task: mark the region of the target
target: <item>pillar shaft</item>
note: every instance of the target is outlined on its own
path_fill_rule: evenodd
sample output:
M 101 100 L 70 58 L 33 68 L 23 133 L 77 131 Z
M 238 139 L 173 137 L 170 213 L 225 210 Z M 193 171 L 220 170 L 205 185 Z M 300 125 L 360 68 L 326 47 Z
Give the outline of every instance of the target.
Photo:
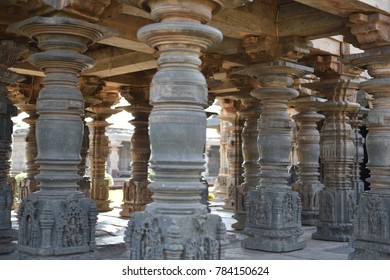
M 124 193 L 121 216 L 131 217 L 134 211 L 144 211 L 146 204 L 151 202 L 152 193 L 148 188 L 149 181 L 148 180 L 148 166 L 150 155 L 149 124 L 148 120 L 151 109 L 150 105 L 145 102 L 140 104 L 134 103 L 127 110 L 133 115 L 134 119 L 129 122 L 134 126 L 134 131 L 131 140 L 131 156 L 132 160 L 131 165 L 131 178 L 129 182 L 125 182 L 124 189 Z
M 307 244 L 298 238 L 303 232 L 301 228 L 301 202 L 298 193 L 292 191 L 287 184 L 288 173 L 287 168 L 290 163 L 289 158 L 291 143 L 291 131 L 292 123 L 287 111 L 289 100 L 299 95 L 295 89 L 290 88 L 295 78 L 310 72 L 311 68 L 305 67 L 294 63 L 281 60 L 276 60 L 272 62 L 256 64 L 243 68 L 239 73 L 257 77 L 261 88 L 254 89 L 251 94 L 263 102 L 263 110 L 258 121 L 258 136 L 257 141 L 259 156 L 260 174 L 260 184 L 256 189 L 249 193 L 248 215 L 244 232 L 250 236 L 241 243 L 244 248 L 278 252 L 292 251 L 304 248 Z
M 12 188 L 8 181 L 8 177 L 11 166 L 12 141 L 13 125 L 11 118 L 12 117 L 17 115 L 17 108 L 13 106 L 7 96 L 8 92 L 6 86 L 10 84 L 14 83 L 23 79 L 24 78 L 8 70 L 23 54 L 26 48 L 12 41 L 2 40 L 0 42 L 0 254 L 10 253 L 14 250 L 14 246 L 10 243 L 12 236 L 11 230 L 12 226 L 11 219 L 11 209 L 13 202 L 13 197 Z
M 320 95 L 326 97 L 327 101 L 322 103 L 320 107 L 325 117 L 321 133 L 321 163 L 324 187 L 320 193 L 320 204 L 319 221 L 316 225 L 318 230 L 311 236 L 315 239 L 320 239 L 334 241 L 349 241 L 351 237 L 353 228 L 352 224 L 354 216 L 356 204 L 356 199 L 352 184 L 351 178 L 353 163 L 355 158 L 356 150 L 353 139 L 353 132 L 350 124 L 348 115 L 353 111 L 359 109 L 360 105 L 355 102 L 359 82 L 353 78 L 360 74 L 361 70 L 345 64 L 341 64 L 337 57 L 331 56 L 320 56 L 314 58 L 312 62 L 317 74 L 321 79 L 321 81 L 305 85 L 305 86 L 318 91 Z
M 298 112 L 293 118 L 299 124 L 299 128 L 297 134 L 297 144 L 298 172 L 299 180 L 294 184 L 293 188 L 297 190 L 301 197 L 302 201 L 302 225 L 315 225 L 318 219 L 319 211 L 319 193 L 323 186 L 320 182 L 319 164 L 320 154 L 320 134 L 318 128 L 318 122 L 324 119 L 323 115 L 317 113 L 317 108 L 320 101 L 318 97 L 307 95 L 302 90 L 299 97 L 291 103 Z
M 240 196 L 236 195 L 236 203 L 233 217 L 238 221 L 231 226 L 237 230 L 243 230 L 245 227 L 246 216 L 247 210 L 246 203 L 249 192 L 255 189 L 255 188 L 259 183 L 259 166 L 258 161 L 259 157 L 257 143 L 257 138 L 258 134 L 257 129 L 257 123 L 262 107 L 260 101 L 250 96 L 241 99 L 246 108 L 239 111 L 240 116 L 246 120 L 241 134 L 242 136 L 243 175 L 243 183 L 237 187 L 237 192 Z
M 80 162 L 80 151 L 82 143 L 83 127 L 81 116 L 84 112 L 84 105 L 82 95 L 78 87 L 78 76 L 82 70 L 92 66 L 94 61 L 90 58 L 81 54 L 87 50 L 87 45 L 103 38 L 108 29 L 96 25 L 65 17 L 56 16 L 51 18 L 41 17 L 34 17 L 9 26 L 8 31 L 37 40 L 37 47 L 42 51 L 29 57 L 30 63 L 39 68 L 45 73 L 44 86 L 39 95 L 36 106 L 39 117 L 36 124 L 36 137 L 38 149 L 38 155 L 36 161 L 40 166 L 40 174 L 36 176 L 40 184 L 40 190 L 29 195 L 21 204 L 18 212 L 19 224 L 19 251 L 27 258 L 33 256 L 65 258 L 68 254 L 76 254 L 70 258 L 84 258 L 86 253 L 95 249 L 95 227 L 97 218 L 96 207 L 92 200 L 86 197 L 80 192 L 76 191 L 79 178 L 77 166 Z
M 225 227 L 219 216 L 208 214 L 206 205 L 200 203 L 200 195 L 205 186 L 200 180 L 200 175 L 204 168 L 204 160 L 203 155 L 205 143 L 207 122 L 204 108 L 207 104 L 207 88 L 205 79 L 200 70 L 201 61 L 199 58 L 202 51 L 213 44 L 221 41 L 222 36 L 219 31 L 202 23 L 209 21 L 212 14 L 224 7 L 228 1 L 186 1 L 172 2 L 160 0 L 156 1 L 136 1 L 139 6 L 150 10 L 152 16 L 158 23 L 145 26 L 138 31 L 138 38 L 158 51 L 158 71 L 153 78 L 150 90 L 150 100 L 153 107 L 150 115 L 151 167 L 156 174 L 155 181 L 148 185 L 153 193 L 153 202 L 147 205 L 144 212 L 134 213 L 126 233 L 126 242 L 130 245 L 130 259 L 220 259 L 225 240 Z
M 374 97 L 372 110 L 368 113 L 368 127 L 367 144 L 368 162 L 367 166 L 371 175 L 369 179 L 371 190 L 362 193 L 359 201 L 354 227 L 352 246 L 355 250 L 349 257 L 353 259 L 390 259 L 390 225 L 389 221 L 390 211 L 390 126 L 390 76 L 389 72 L 390 62 L 390 53 L 389 49 L 390 41 L 389 33 L 390 23 L 390 17 L 379 14 L 366 15 L 357 14 L 350 17 L 352 34 L 356 36 L 365 52 L 360 54 L 352 55 L 344 58 L 356 66 L 366 68 L 372 79 L 361 83 L 360 88 Z

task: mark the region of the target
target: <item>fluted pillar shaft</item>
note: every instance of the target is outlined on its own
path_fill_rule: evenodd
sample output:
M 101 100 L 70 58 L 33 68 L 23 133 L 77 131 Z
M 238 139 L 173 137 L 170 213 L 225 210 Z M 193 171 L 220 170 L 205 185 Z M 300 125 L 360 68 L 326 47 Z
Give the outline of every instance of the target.
M 257 78 L 261 87 L 253 90 L 251 94 L 263 102 L 263 110 L 258 121 L 258 136 L 257 141 L 259 156 L 260 174 L 260 183 L 254 190 L 249 193 L 248 206 L 248 215 L 244 232 L 250 236 L 242 242 L 242 247 L 253 249 L 277 252 L 283 252 L 303 249 L 307 244 L 303 241 L 299 240 L 299 236 L 303 233 L 301 227 L 301 201 L 297 192 L 293 192 L 287 184 L 287 168 L 290 163 L 289 158 L 291 143 L 291 131 L 292 123 L 287 111 L 289 101 L 298 95 L 298 91 L 291 87 L 295 78 L 311 72 L 311 68 L 302 66 L 294 63 L 281 60 L 277 60 L 267 63 L 262 63 L 244 67 L 238 73 L 245 74 Z
M 245 224 L 247 211 L 246 202 L 248 198 L 248 192 L 252 191 L 259 183 L 259 166 L 258 161 L 259 157 L 257 143 L 257 138 L 258 134 L 257 129 L 257 122 L 261 112 L 262 106 L 258 99 L 248 96 L 245 98 L 241 98 L 243 104 L 246 108 L 239 111 L 239 115 L 245 120 L 244 127 L 241 134 L 242 138 L 243 172 L 243 183 L 237 187 L 237 191 L 241 196 L 236 196 L 237 198 L 233 217 L 238 221 L 231 226 L 237 230 L 242 230 L 245 228 Z
M 319 91 L 321 95 L 325 96 L 328 100 L 321 105 L 322 111 L 325 116 L 324 123 L 321 132 L 321 160 L 323 176 L 323 183 L 325 187 L 320 191 L 320 204 L 319 221 L 316 225 L 318 230 L 311 236 L 315 239 L 320 239 L 334 241 L 346 241 L 350 240 L 352 232 L 352 224 L 356 204 L 356 200 L 352 186 L 351 177 L 352 167 L 355 156 L 355 148 L 353 140 L 353 132 L 349 123 L 348 112 L 359 108 L 359 104 L 352 102 L 356 98 L 356 94 L 358 83 L 351 77 L 342 76 L 338 79 L 327 79 L 307 85 Z
M 131 140 L 131 156 L 132 160 L 131 165 L 131 179 L 127 182 L 125 182 L 124 189 L 122 209 L 120 215 L 122 216 L 131 217 L 134 211 L 144 211 L 146 204 L 151 202 L 152 193 L 148 188 L 149 181 L 148 180 L 148 168 L 150 155 L 149 124 L 148 120 L 151 109 L 151 106 L 147 103 L 142 104 L 134 104 L 126 110 L 133 114 L 134 119 L 129 122 L 134 126 L 134 131 Z
M 80 192 L 76 191 L 78 181 L 80 177 L 77 173 L 77 166 L 80 162 L 80 151 L 82 143 L 83 127 L 81 116 L 84 112 L 84 106 L 82 94 L 78 88 L 78 76 L 82 70 L 91 67 L 94 63 L 93 59 L 81 54 L 87 50 L 87 45 L 102 39 L 108 30 L 102 27 L 79 20 L 57 16 L 52 17 L 34 17 L 9 26 L 8 31 L 20 35 L 29 37 L 37 42 L 38 48 L 42 51 L 30 56 L 29 61 L 45 73 L 44 85 L 37 100 L 37 111 L 39 117 L 36 124 L 36 135 L 38 150 L 38 155 L 36 161 L 40 166 L 40 174 L 35 177 L 40 183 L 40 190 L 31 194 L 21 203 L 18 214 L 20 227 L 19 232 L 19 252 L 24 253 L 30 253 L 24 257 L 34 255 L 47 256 L 61 258 L 69 254 L 79 254 L 71 258 L 83 258 L 85 253 L 95 249 L 95 243 L 96 207 L 92 200 L 86 197 Z
M 26 49 L 25 47 L 14 42 L 6 40 L 0 40 L 0 254 L 4 254 L 12 252 L 14 248 L 10 242 L 12 237 L 11 230 L 12 226 L 11 219 L 11 209 L 13 202 L 13 197 L 12 188 L 8 181 L 8 177 L 11 166 L 12 141 L 13 125 L 11 118 L 12 117 L 17 115 L 17 109 L 10 101 L 7 96 L 8 92 L 6 86 L 21 80 L 23 80 L 23 77 L 7 69 L 10 67 L 22 56 Z
M 204 24 L 211 19 L 211 14 L 220 10 L 229 1 L 167 1 L 163 0 L 153 1 L 133 1 L 143 8 L 150 11 L 151 15 L 158 23 L 145 26 L 138 31 L 138 38 L 158 51 L 158 70 L 152 81 L 150 91 L 150 102 L 153 107 L 150 116 L 151 166 L 156 175 L 155 180 L 149 186 L 153 194 L 153 202 L 147 205 L 144 213 L 136 212 L 130 221 L 125 240 L 130 246 L 130 259 L 220 259 L 224 243 L 224 235 L 225 227 L 219 216 L 208 214 L 206 206 L 200 202 L 200 195 L 205 186 L 200 180 L 200 174 L 204 169 L 204 160 L 203 156 L 206 134 L 206 116 L 204 109 L 207 104 L 207 88 L 205 79 L 200 70 L 201 61 L 199 57 L 204 49 L 222 40 L 222 36 L 219 31 Z

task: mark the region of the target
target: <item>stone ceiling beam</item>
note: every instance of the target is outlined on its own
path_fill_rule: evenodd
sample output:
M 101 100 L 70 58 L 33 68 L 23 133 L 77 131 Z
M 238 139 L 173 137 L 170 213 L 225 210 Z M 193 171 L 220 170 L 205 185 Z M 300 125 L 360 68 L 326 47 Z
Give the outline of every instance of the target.
M 330 0 L 326 1 L 310 0 L 294 0 L 296 2 L 322 10 L 342 17 L 346 17 L 353 13 L 360 12 L 374 13 L 378 13 L 390 14 L 390 2 L 387 0 Z

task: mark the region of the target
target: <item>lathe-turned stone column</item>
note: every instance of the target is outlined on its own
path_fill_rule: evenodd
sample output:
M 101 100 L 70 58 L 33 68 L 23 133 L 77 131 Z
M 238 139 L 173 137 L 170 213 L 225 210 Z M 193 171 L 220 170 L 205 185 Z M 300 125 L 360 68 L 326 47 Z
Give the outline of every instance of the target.
M 109 188 L 106 179 L 105 179 L 107 159 L 109 154 L 109 138 L 105 135 L 106 129 L 111 124 L 106 121 L 110 116 L 120 111 L 116 109 L 111 109 L 111 103 L 104 101 L 87 109 L 94 113 L 93 118 L 89 125 L 92 127 L 92 146 L 90 149 L 90 160 L 91 192 L 91 198 L 95 201 L 98 212 L 104 212 L 112 210 L 110 207 L 109 192 Z
M 12 188 L 8 181 L 8 177 L 11 166 L 12 141 L 13 125 L 11 118 L 12 117 L 17 115 L 17 109 L 10 101 L 7 96 L 8 92 L 6 86 L 25 79 L 23 77 L 7 69 L 10 67 L 24 54 L 27 48 L 12 41 L 4 40 L 0 40 L 0 254 L 4 254 L 12 252 L 14 250 L 14 246 L 10 243 L 12 235 L 11 230 L 12 225 L 11 220 L 11 209 L 13 202 L 13 197 Z
M 318 221 L 319 209 L 319 193 L 323 186 L 320 180 L 319 166 L 320 150 L 320 134 L 318 128 L 318 122 L 324 119 L 323 115 L 317 113 L 319 104 L 321 103 L 321 99 L 313 95 L 309 95 L 302 88 L 300 91 L 300 96 L 291 102 L 290 105 L 293 106 L 298 113 L 292 117 L 298 124 L 299 128 L 297 134 L 297 144 L 298 172 L 299 180 L 293 185 L 293 189 L 299 193 L 302 200 L 302 225 L 314 225 Z
M 355 156 L 355 148 L 353 140 L 353 132 L 349 122 L 348 113 L 359 108 L 359 104 L 355 102 L 359 82 L 353 78 L 360 74 L 361 70 L 352 68 L 342 64 L 334 56 L 318 56 L 313 63 L 316 73 L 321 77 L 321 81 L 309 84 L 305 84 L 305 86 L 318 91 L 320 95 L 326 97 L 327 101 L 320 106 L 325 118 L 321 132 L 321 160 L 323 175 L 323 181 L 324 187 L 320 193 L 320 204 L 319 221 L 316 225 L 317 231 L 313 233 L 312 238 L 333 241 L 349 241 L 352 234 L 352 224 L 354 216 L 356 204 L 355 192 L 352 187 L 351 176 L 353 163 Z
M 146 205 L 152 201 L 152 194 L 148 187 L 149 182 L 148 177 L 148 167 L 151 150 L 150 151 L 149 128 L 149 116 L 152 108 L 149 104 L 147 99 L 138 100 L 137 98 L 133 98 L 133 100 L 129 100 L 132 105 L 124 109 L 132 114 L 133 118 L 130 122 L 134 127 L 134 131 L 131 140 L 131 179 L 127 182 L 125 182 L 123 190 L 123 198 L 122 211 L 120 212 L 120 216 L 131 217 L 135 211 L 143 211 Z M 128 90 L 137 96 L 144 96 L 143 89 L 133 89 L 129 86 Z M 141 91 L 139 95 L 136 94 L 136 90 Z M 149 91 L 149 86 L 144 90 Z
M 242 148 L 243 162 L 242 166 L 244 171 L 242 176 L 244 181 L 241 185 L 237 186 L 237 191 L 241 196 L 236 195 L 236 203 L 233 217 L 238 221 L 232 225 L 232 227 L 237 230 L 243 230 L 245 227 L 247 212 L 246 203 L 248 199 L 248 193 L 253 190 L 259 183 L 259 166 L 258 161 L 259 157 L 257 143 L 257 138 L 258 134 L 257 127 L 257 123 L 262 109 L 262 105 L 259 100 L 253 97 L 249 93 L 245 96 L 240 98 L 241 102 L 246 107 L 238 111 L 239 114 L 245 121 L 244 127 L 241 134 L 242 138 Z
M 291 132 L 292 122 L 288 114 L 288 101 L 298 96 L 298 91 L 291 87 L 295 78 L 310 73 L 312 69 L 292 62 L 281 60 L 274 61 L 243 67 L 238 73 L 245 74 L 257 78 L 261 87 L 253 90 L 251 94 L 262 101 L 263 109 L 258 124 L 258 141 L 260 173 L 260 185 L 254 190 L 249 193 L 248 208 L 248 215 L 245 230 L 249 237 L 241 242 L 244 248 L 276 252 L 284 252 L 302 249 L 306 246 L 306 242 L 299 239 L 303 232 L 301 228 L 301 200 L 297 192 L 293 192 L 287 184 L 288 171 L 291 142 Z
M 354 66 L 366 68 L 372 79 L 361 83 L 360 88 L 374 97 L 372 110 L 368 113 L 368 133 L 367 138 L 368 168 L 372 173 L 369 179 L 371 190 L 362 193 L 357 208 L 357 214 L 354 223 L 352 246 L 355 250 L 348 258 L 353 259 L 390 259 L 390 172 L 390 71 L 390 31 L 390 17 L 379 14 L 366 15 L 358 14 L 350 17 L 352 27 L 351 31 L 357 38 L 365 52 L 346 57 Z
M 125 239 L 130 248 L 130 259 L 220 259 L 224 246 L 226 228 L 219 216 L 207 213 L 207 207 L 200 202 L 200 195 L 206 186 L 200 180 L 200 174 L 204 169 L 205 162 L 203 156 L 205 144 L 207 122 L 204 109 L 207 104 L 207 88 L 205 79 L 199 70 L 201 63 L 200 57 L 202 50 L 221 41 L 222 35 L 219 31 L 204 24 L 211 19 L 212 13 L 216 13 L 231 2 L 227 1 L 201 1 L 193 0 L 185 1 L 147 1 L 133 1 L 143 8 L 150 11 L 151 15 L 158 23 L 145 26 L 138 31 L 138 38 L 158 51 L 158 71 L 153 78 L 150 90 L 150 100 L 153 107 L 150 117 L 151 165 L 156 174 L 155 181 L 148 185 L 153 193 L 153 202 L 147 205 L 144 212 L 136 212 L 130 220 Z
M 38 117 L 36 110 L 36 103 L 29 103 L 27 104 L 18 104 L 19 108 L 30 116 L 22 120 L 28 124 L 29 124 L 29 129 L 26 138 L 26 146 L 25 150 L 26 158 L 26 171 L 27 175 L 25 179 L 20 183 L 19 194 L 19 200 L 21 201 L 27 198 L 30 193 L 34 192 L 39 190 L 38 182 L 35 178 L 38 173 L 39 175 L 39 165 L 36 161 L 36 159 L 38 152 L 36 137 L 36 124 Z
M 38 148 L 38 156 L 36 161 L 40 166 L 40 174 L 35 177 L 40 183 L 40 190 L 31 194 L 21 204 L 18 212 L 19 226 L 19 252 L 24 253 L 22 257 L 65 258 L 72 254 L 71 258 L 82 258 L 87 257 L 86 253 L 95 249 L 95 228 L 97 217 L 95 202 L 76 191 L 78 181 L 80 177 L 77 173 L 77 166 L 80 162 L 80 151 L 82 143 L 83 125 L 80 115 L 84 113 L 84 107 L 82 95 L 78 87 L 77 77 L 80 72 L 94 64 L 93 59 L 81 54 L 87 50 L 87 46 L 103 38 L 108 29 L 79 20 L 57 16 L 52 17 L 34 17 L 9 26 L 8 31 L 25 36 L 37 41 L 38 48 L 43 51 L 32 55 L 29 59 L 32 64 L 43 70 L 45 74 L 44 85 L 37 100 L 37 112 L 39 116 L 36 126 L 36 136 Z

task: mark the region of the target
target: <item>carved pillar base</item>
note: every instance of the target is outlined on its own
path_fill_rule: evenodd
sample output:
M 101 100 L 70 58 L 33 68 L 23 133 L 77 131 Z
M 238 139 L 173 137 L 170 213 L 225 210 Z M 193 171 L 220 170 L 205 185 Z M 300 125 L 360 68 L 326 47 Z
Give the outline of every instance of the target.
M 38 155 L 36 162 L 40 165 L 40 174 L 35 177 L 40 183 L 40 190 L 32 193 L 21 204 L 18 212 L 19 226 L 19 251 L 26 256 L 30 255 L 43 258 L 67 258 L 73 254 L 72 258 L 82 258 L 86 253 L 95 249 L 95 227 L 97 219 L 97 213 L 95 203 L 76 190 L 80 177 L 77 173 L 77 166 L 80 162 L 80 153 L 82 141 L 83 127 L 81 116 L 84 112 L 84 102 L 78 86 L 77 78 L 81 71 L 91 67 L 94 63 L 93 59 L 81 54 L 87 50 L 87 46 L 101 39 L 110 32 L 106 28 L 71 18 L 54 16 L 52 17 L 35 17 L 10 25 L 7 31 L 36 40 L 38 47 L 43 51 L 33 54 L 29 59 L 30 63 L 44 71 L 45 75 L 44 86 L 39 95 L 36 106 L 39 117 L 37 121 L 36 132 Z
M 91 199 L 87 198 L 81 193 L 76 193 L 70 194 L 64 199 L 58 199 L 48 200 L 41 197 L 38 191 L 30 194 L 28 198 L 21 203 L 18 213 L 18 217 L 20 225 L 19 238 L 19 250 L 23 253 L 46 256 L 51 255 L 64 255 L 88 252 L 95 250 L 95 227 L 97 219 L 97 213 L 95 205 Z
M 390 202 L 390 195 L 379 194 L 375 193 L 365 192 L 361 194 L 361 196 L 357 211 L 357 220 L 354 224 L 354 230 L 355 240 L 353 240 L 352 247 L 356 250 L 349 255 L 349 259 L 383 260 L 390 260 L 390 228 L 389 224 Z
M 295 78 L 311 72 L 311 68 L 281 60 L 276 60 L 268 63 L 261 63 L 245 67 L 237 72 L 256 77 L 262 87 L 252 91 L 251 95 L 262 100 L 263 110 L 258 121 L 258 141 L 260 173 L 259 172 L 260 184 L 255 190 L 249 192 L 248 205 L 248 216 L 246 222 L 245 233 L 249 235 L 249 239 L 243 240 L 242 246 L 249 249 L 277 252 L 284 252 L 302 249 L 306 246 L 306 242 L 299 239 L 303 232 L 301 228 L 301 214 L 302 204 L 298 193 L 293 191 L 287 184 L 289 157 L 291 142 L 291 120 L 288 114 L 288 102 L 298 95 L 298 91 L 290 87 Z
M 289 191 L 277 191 L 260 188 L 249 193 L 250 199 L 248 204 L 249 214 L 245 233 L 250 237 L 242 241 L 242 247 L 249 249 L 253 249 L 274 252 L 285 252 L 303 249 L 306 245 L 306 242 L 299 239 L 303 232 L 298 223 L 301 213 L 301 201 L 297 192 Z
M 138 212 L 134 214 L 125 233 L 125 241 L 130 248 L 130 258 L 135 260 L 168 259 L 205 260 L 205 259 L 214 260 L 221 259 L 224 248 L 228 243 L 225 238 L 226 228 L 221 219 L 218 215 L 208 214 L 202 211 L 194 214 L 189 217 L 188 215 L 170 215 L 147 212 L 149 213 Z
M 124 200 L 122 206 L 122 210 L 120 213 L 121 216 L 126 217 L 132 217 L 132 214 L 137 211 L 143 211 L 146 204 L 151 202 L 151 198 L 152 194 L 147 187 L 149 183 L 149 180 L 138 181 L 132 179 L 131 178 L 129 182 L 125 182 L 123 190 L 124 194 Z

